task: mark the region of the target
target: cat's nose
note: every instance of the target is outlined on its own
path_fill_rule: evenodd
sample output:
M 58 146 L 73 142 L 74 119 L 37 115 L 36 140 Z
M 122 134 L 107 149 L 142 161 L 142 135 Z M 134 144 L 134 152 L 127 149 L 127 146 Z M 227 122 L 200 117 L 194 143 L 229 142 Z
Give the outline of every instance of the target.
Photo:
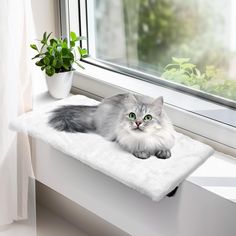
M 136 125 L 139 127 L 140 126 L 142 122 L 140 121 L 135 121 Z

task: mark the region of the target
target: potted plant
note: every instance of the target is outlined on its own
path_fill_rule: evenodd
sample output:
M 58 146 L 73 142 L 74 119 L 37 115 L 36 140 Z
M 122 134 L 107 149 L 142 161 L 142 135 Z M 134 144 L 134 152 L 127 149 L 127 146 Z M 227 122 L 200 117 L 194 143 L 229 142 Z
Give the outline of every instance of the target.
M 40 67 L 42 71 L 45 71 L 46 75 L 46 80 L 49 92 L 51 96 L 58 99 L 65 98 L 69 94 L 72 84 L 73 73 L 74 69 L 72 65 L 77 64 L 80 68 L 85 69 L 78 61 L 82 58 L 87 57 L 87 50 L 77 45 L 78 41 L 85 39 L 84 37 L 78 37 L 74 32 L 70 32 L 70 40 L 59 38 L 51 38 L 51 33 L 48 35 L 46 31 L 43 35 L 42 40 L 39 40 L 41 44 L 40 50 L 34 43 L 29 46 L 38 52 L 32 59 L 38 59 L 35 64 Z

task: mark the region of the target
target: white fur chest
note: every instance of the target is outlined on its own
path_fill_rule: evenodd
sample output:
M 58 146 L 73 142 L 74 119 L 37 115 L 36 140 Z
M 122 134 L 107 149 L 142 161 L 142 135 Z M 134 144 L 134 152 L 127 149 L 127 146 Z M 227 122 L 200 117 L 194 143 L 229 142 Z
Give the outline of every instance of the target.
M 174 143 L 174 139 L 173 130 L 167 129 L 155 129 L 144 131 L 135 130 L 131 130 L 126 127 L 122 127 L 122 128 L 117 129 L 116 135 L 116 139 L 119 144 L 125 149 L 132 153 L 136 151 L 146 151 L 154 154 L 157 150 L 161 150 L 170 149 L 173 147 Z

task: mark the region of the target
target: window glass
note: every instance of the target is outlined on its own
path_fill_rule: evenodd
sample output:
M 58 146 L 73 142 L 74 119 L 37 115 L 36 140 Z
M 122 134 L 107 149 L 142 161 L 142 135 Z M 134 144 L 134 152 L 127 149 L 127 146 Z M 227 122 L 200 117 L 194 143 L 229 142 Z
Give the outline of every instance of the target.
M 195 90 L 199 90 L 231 100 L 236 101 L 236 0 L 190 0 L 186 1 L 180 0 L 94 0 L 88 12 L 89 31 L 94 31 L 89 35 L 89 41 L 94 44 L 94 50 L 90 52 L 91 56 L 96 58 L 134 69 L 154 75 L 166 80 L 189 87 Z

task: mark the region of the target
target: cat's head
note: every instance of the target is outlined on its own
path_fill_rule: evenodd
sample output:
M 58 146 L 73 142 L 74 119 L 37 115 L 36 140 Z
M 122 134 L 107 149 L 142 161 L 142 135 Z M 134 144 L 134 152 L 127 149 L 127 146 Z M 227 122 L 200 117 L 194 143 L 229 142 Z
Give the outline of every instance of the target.
M 130 93 L 125 102 L 125 108 L 126 106 L 124 117 L 127 127 L 136 132 L 147 132 L 150 130 L 156 130 L 161 128 L 161 117 L 163 105 L 163 97 L 159 97 L 155 99 L 150 98 L 150 97 L 134 95 Z

